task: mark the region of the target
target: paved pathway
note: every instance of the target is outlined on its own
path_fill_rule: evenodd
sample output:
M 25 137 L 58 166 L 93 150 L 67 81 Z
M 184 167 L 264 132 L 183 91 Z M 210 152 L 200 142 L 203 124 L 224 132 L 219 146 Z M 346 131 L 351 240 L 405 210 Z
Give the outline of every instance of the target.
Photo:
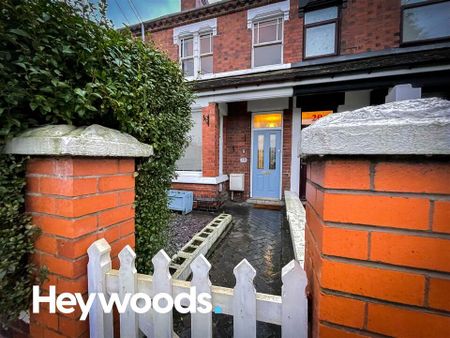
M 234 287 L 235 283 L 233 268 L 245 257 L 256 270 L 257 274 L 254 281 L 256 290 L 260 292 L 281 295 L 281 270 L 284 265 L 291 260 L 293 256 L 288 229 L 285 223 L 283 211 L 253 208 L 246 204 L 226 204 L 223 211 L 232 214 L 235 220 L 239 220 L 230 231 L 227 236 L 218 246 L 209 259 L 212 266 L 210 277 L 213 284 L 228 287 Z M 214 315 L 214 337 L 232 337 L 232 316 Z M 257 337 L 280 337 L 280 326 L 257 322 Z
M 208 259 L 212 266 L 210 273 L 211 282 L 215 285 L 233 288 L 235 284 L 235 280 L 232 269 L 245 257 L 256 270 L 257 274 L 254 281 L 256 290 L 260 292 L 281 295 L 281 268 L 293 258 L 293 254 L 288 227 L 282 210 L 271 210 L 254 208 L 247 204 L 228 203 L 223 208 L 224 212 L 231 214 L 236 222 L 224 239 L 220 242 Z M 227 338 L 233 336 L 232 316 L 213 314 L 213 338 Z M 280 326 L 257 322 L 257 338 L 281 337 Z M 184 316 L 180 319 L 182 328 L 180 337 L 190 337 L 190 316 Z

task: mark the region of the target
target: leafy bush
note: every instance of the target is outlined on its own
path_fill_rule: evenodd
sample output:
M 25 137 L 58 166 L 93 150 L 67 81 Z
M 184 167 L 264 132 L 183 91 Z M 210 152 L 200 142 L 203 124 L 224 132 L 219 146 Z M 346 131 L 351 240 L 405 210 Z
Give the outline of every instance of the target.
M 29 298 L 31 293 L 31 277 L 35 271 L 33 265 L 28 263 L 28 253 L 32 252 L 34 239 L 37 234 L 37 229 L 30 226 L 30 217 L 23 213 L 24 193 L 25 182 L 24 175 L 25 158 L 15 158 L 12 156 L 0 156 L 0 218 L 1 222 L 0 233 L 0 323 L 7 323 L 12 320 L 17 319 L 19 311 L 24 309 L 19 305 Z
M 136 184 L 136 244 L 138 271 L 148 273 L 150 269 L 150 257 L 164 245 L 164 234 L 169 215 L 166 193 L 174 174 L 175 162 L 181 155 L 187 143 L 187 133 L 191 127 L 190 110 L 192 95 L 177 64 L 153 46 L 135 39 L 130 32 L 119 32 L 110 28 L 101 17 L 97 19 L 81 0 L 72 7 L 61 1 L 35 0 L 3 0 L 0 4 L 0 147 L 11 137 L 28 128 L 40 125 L 64 123 L 78 125 L 99 124 L 129 133 L 141 141 L 154 145 L 155 155 L 150 161 L 144 160 L 138 165 L 139 171 Z M 33 266 L 27 263 L 28 255 L 33 252 L 32 241 L 35 231 L 30 225 L 30 220 L 24 213 L 23 191 L 25 182 L 23 176 L 23 160 L 2 154 L 0 162 L 1 169 L 0 192 L 1 205 L 0 212 L 0 314 L 3 320 L 15 319 L 20 311 L 28 308 Z

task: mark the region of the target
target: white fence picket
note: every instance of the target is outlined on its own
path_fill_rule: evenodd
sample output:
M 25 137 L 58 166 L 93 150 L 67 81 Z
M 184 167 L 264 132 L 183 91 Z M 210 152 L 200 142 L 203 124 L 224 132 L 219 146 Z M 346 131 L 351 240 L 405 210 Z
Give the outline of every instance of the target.
M 111 259 L 110 257 L 111 247 L 105 239 L 100 239 L 93 243 L 88 249 L 89 262 L 88 263 L 88 290 L 89 294 L 94 293 L 103 293 L 107 299 L 106 278 L 106 273 L 110 271 L 112 267 Z M 89 312 L 90 336 L 92 338 L 113 338 L 113 314 L 104 312 L 97 296 L 96 297 Z
M 138 291 L 137 284 L 137 271 L 135 267 L 135 262 L 136 254 L 128 244 L 119 254 L 120 265 L 119 274 L 119 299 L 123 302 L 126 294 L 134 295 Z M 137 314 L 128 306 L 124 313 L 120 313 L 120 333 L 121 337 L 137 338 L 139 333 L 138 320 Z
M 111 268 L 110 246 L 103 238 L 92 244 L 88 250 L 89 259 L 88 268 L 88 288 L 90 293 L 104 293 L 107 302 L 110 294 L 117 293 L 122 301 L 125 294 L 143 293 L 152 298 L 152 305 L 159 304 L 162 308 L 167 305 L 167 299 L 154 299 L 156 295 L 163 293 L 169 295 L 171 300 L 182 293 L 189 293 L 192 287 L 196 288 L 197 294 L 206 293 L 212 295 L 211 306 L 221 306 L 222 313 L 234 316 L 234 338 L 256 338 L 256 319 L 281 326 L 282 338 L 306 338 L 308 330 L 307 325 L 307 300 L 305 290 L 308 281 L 305 272 L 297 260 L 293 260 L 282 269 L 282 297 L 256 292 L 253 282 L 256 272 L 246 259 L 242 260 L 234 269 L 236 284 L 234 289 L 211 285 L 209 278 L 210 264 L 203 255 L 196 258 L 191 265 L 193 276 L 192 281 L 173 280 L 169 272 L 170 259 L 162 249 L 153 259 L 154 276 L 137 274 L 135 267 L 135 253 L 128 245 L 119 253 L 120 271 Z M 140 338 L 144 334 L 149 337 L 166 338 L 178 337 L 173 333 L 172 312 L 172 304 L 168 304 L 170 309 L 164 314 L 153 310 L 142 314 L 135 314 L 130 307 L 121 316 L 121 337 Z M 113 338 L 113 315 L 104 313 L 97 296 L 89 313 L 90 327 L 90 336 L 96 338 Z M 203 314 L 198 312 L 191 315 L 193 338 L 212 338 L 212 313 Z M 184 299 L 181 304 L 186 307 L 189 303 Z
M 201 254 L 190 264 L 193 275 L 192 279 L 191 286 L 196 288 L 197 295 L 204 293 L 211 294 L 211 283 L 209 277 L 209 271 L 211 266 L 207 259 Z M 203 314 L 197 311 L 191 314 L 191 334 L 192 338 L 212 338 L 212 314 L 211 312 Z
M 160 250 L 154 257 L 152 261 L 154 267 L 153 284 L 153 295 L 164 293 L 172 297 L 172 285 L 171 276 L 169 270 L 170 259 L 164 250 Z M 160 313 L 155 310 L 155 305 L 159 304 L 163 309 L 167 304 L 167 300 L 158 301 L 158 299 L 153 298 L 153 312 L 153 319 L 154 337 L 161 338 L 172 338 L 172 326 L 173 328 L 172 310 L 165 313 Z
M 256 275 L 256 271 L 246 259 L 243 259 L 234 269 L 233 271 L 236 278 L 236 284 L 234 289 L 233 310 L 233 314 L 234 338 L 252 338 L 256 337 L 256 291 L 253 282 L 253 280 Z
M 282 338 L 290 338 L 294 337 L 299 338 L 307 338 L 308 334 L 307 333 L 307 299 L 305 290 L 307 283 L 307 279 L 305 271 L 303 270 L 298 261 L 293 260 L 282 269 Z

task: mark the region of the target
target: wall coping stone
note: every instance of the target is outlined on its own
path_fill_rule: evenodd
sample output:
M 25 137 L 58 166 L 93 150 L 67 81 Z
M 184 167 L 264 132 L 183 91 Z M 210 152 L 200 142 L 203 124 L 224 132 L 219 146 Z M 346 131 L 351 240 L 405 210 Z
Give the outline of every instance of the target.
M 298 196 L 295 192 L 289 191 L 285 191 L 284 193 L 286 205 L 286 216 L 289 224 L 292 243 L 293 247 L 294 257 L 299 262 L 303 269 L 304 266 L 305 244 L 306 212 Z
M 148 157 L 153 155 L 153 147 L 140 142 L 131 135 L 95 124 L 90 126 L 78 127 L 70 125 L 51 125 L 30 129 L 17 136 L 7 143 L 4 149 L 4 153 L 28 155 L 86 156 L 89 157 Z
M 393 102 L 377 106 L 369 106 L 356 110 L 330 115 L 319 120 L 301 132 L 300 157 L 331 155 L 450 155 L 450 101 L 437 98 L 427 98 Z

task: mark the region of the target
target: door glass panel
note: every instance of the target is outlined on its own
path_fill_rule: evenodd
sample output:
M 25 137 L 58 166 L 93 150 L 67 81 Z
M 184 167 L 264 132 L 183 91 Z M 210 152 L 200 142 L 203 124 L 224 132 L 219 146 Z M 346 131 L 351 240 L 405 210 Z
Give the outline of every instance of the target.
M 264 169 L 264 135 L 258 135 L 258 145 L 257 164 L 257 169 Z
M 276 113 L 272 114 L 264 114 L 254 115 L 254 128 L 280 128 L 282 124 L 282 115 L 279 113 Z
M 276 168 L 276 134 L 270 134 L 270 139 L 269 158 L 269 169 L 271 170 L 275 170 Z

